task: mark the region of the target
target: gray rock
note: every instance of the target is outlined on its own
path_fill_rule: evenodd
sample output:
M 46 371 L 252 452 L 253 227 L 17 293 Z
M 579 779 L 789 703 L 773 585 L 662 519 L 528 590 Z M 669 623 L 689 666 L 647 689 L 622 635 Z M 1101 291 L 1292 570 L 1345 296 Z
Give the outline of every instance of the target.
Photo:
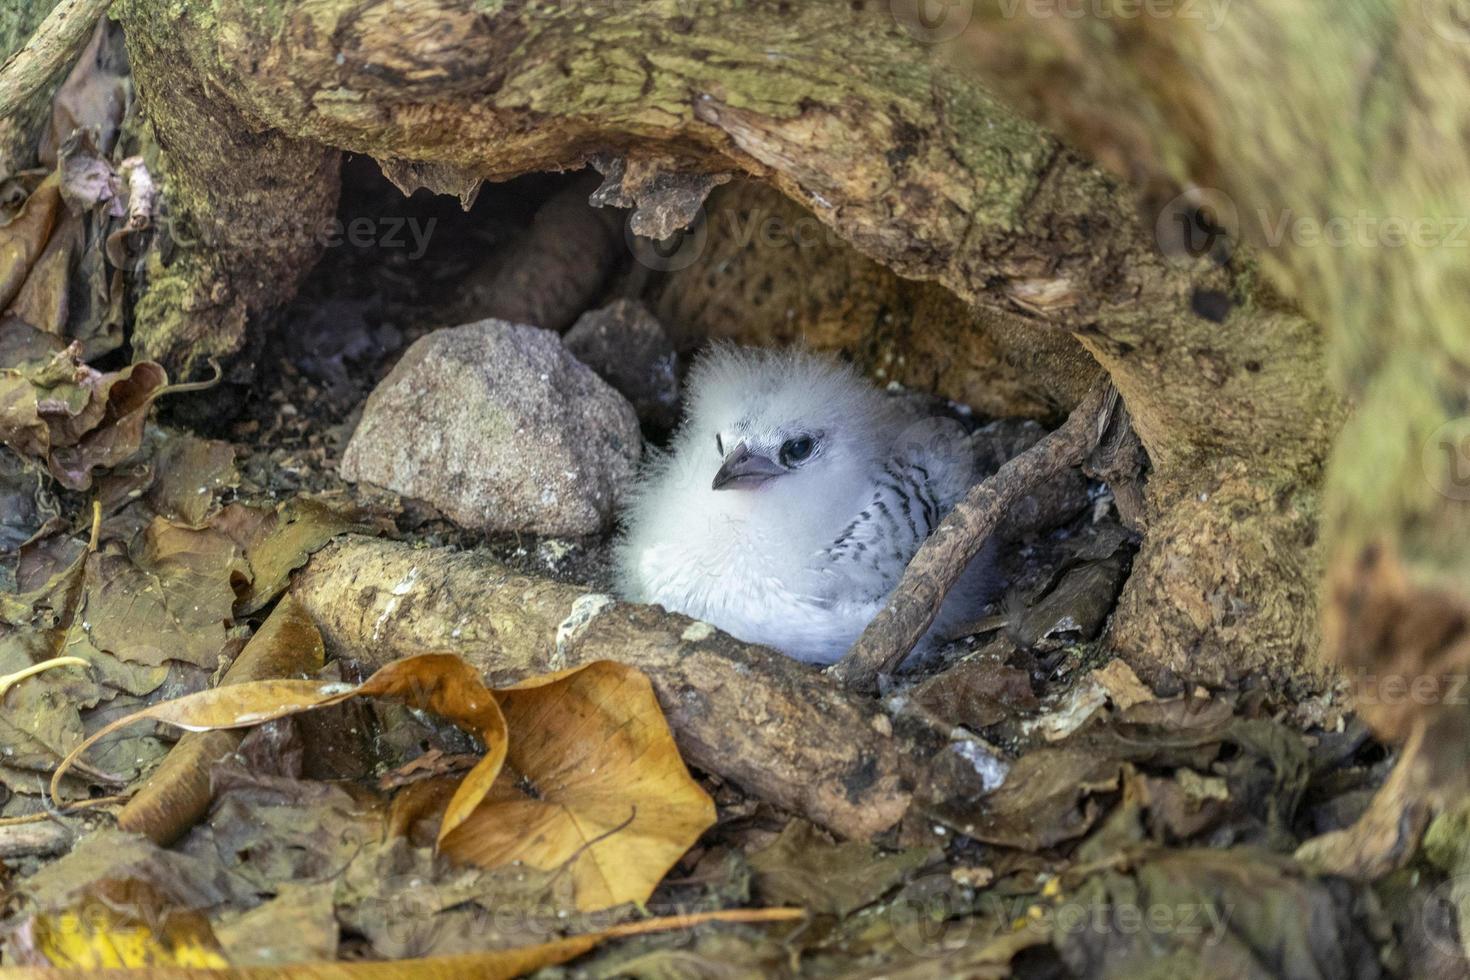
M 637 417 L 626 400 L 568 352 L 554 332 L 492 319 L 433 332 L 414 343 L 370 397 L 341 462 L 344 479 L 367 482 L 428 502 L 463 527 L 495 531 L 522 531 L 550 535 L 595 534 L 611 525 L 615 507 L 631 483 L 642 446 Z
M 584 313 L 563 338 L 565 347 L 631 401 L 641 421 L 655 429 L 670 430 L 678 420 L 678 401 L 677 354 L 662 325 L 641 303 L 631 300 L 618 300 L 600 309 Z

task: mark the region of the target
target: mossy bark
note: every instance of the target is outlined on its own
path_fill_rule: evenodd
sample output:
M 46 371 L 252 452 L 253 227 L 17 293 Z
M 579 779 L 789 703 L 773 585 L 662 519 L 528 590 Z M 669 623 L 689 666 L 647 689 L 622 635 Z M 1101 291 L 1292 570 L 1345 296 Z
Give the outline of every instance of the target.
M 1403 738 L 1424 723 L 1436 730 L 1428 741 L 1454 769 L 1470 728 L 1463 695 L 1470 670 L 1470 440 L 1470 229 L 1465 80 L 1470 64 L 1470 28 L 1452 3 L 1393 4 L 1385 0 L 1283 4 L 1234 0 L 1214 17 L 1123 18 L 1112 4 L 1093 5 L 1091 17 L 1007 17 L 999 3 L 983 3 L 964 45 L 973 62 L 1019 97 L 1045 122 L 1143 182 L 1210 186 L 1216 203 L 1233 212 L 1239 237 L 1256 245 L 1268 275 L 1329 331 L 1331 376 L 1356 411 L 1335 443 L 1324 491 L 1323 526 L 1328 566 L 1324 613 L 1326 650 L 1357 684 L 1359 705 L 1377 729 Z M 1166 85 L 1149 66 L 1172 66 Z
M 335 0 L 119 0 L 143 95 L 172 163 L 176 204 L 207 227 L 226 229 L 244 216 L 275 215 L 296 228 L 328 216 L 334 147 L 372 155 L 399 173 L 412 163 L 443 187 L 585 165 L 596 152 L 656 157 L 673 168 L 746 174 L 775 186 L 873 261 L 906 278 L 938 284 L 975 309 L 1033 330 L 1070 333 L 1113 378 L 1149 455 L 1147 538 L 1111 634 L 1118 648 L 1144 672 L 1217 680 L 1261 670 L 1280 677 L 1315 675 L 1316 489 L 1326 448 L 1342 414 L 1325 383 L 1321 332 L 1261 280 L 1251 261 L 1167 260 L 1126 189 L 939 60 L 877 4 L 697 0 L 620 4 Z M 161 282 L 139 313 L 142 349 L 175 360 L 236 349 L 251 318 L 285 297 L 312 251 L 306 245 L 234 241 L 222 232 Z

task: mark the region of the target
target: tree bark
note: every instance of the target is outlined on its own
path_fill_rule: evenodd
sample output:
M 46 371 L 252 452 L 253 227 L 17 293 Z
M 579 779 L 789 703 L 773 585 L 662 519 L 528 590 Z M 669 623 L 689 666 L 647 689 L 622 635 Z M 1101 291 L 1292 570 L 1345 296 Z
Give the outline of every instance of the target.
M 878 3 L 769 4 L 755 0 L 539 7 L 446 0 L 245 3 L 241 0 L 119 0 L 143 96 L 171 162 L 176 204 L 204 228 L 227 229 L 255 214 L 282 215 L 293 230 L 329 216 L 335 148 L 373 155 L 397 173 L 413 163 L 439 188 L 585 165 L 596 151 L 656 157 L 672 168 L 748 174 L 775 186 L 872 259 L 909 278 L 938 282 L 968 304 L 1027 320 L 1035 330 L 1068 331 L 1098 360 L 1124 398 L 1152 464 L 1147 500 L 1149 534 L 1115 619 L 1112 642 L 1142 672 L 1220 681 L 1258 670 L 1283 679 L 1317 677 L 1315 506 L 1323 455 L 1342 414 L 1324 379 L 1321 332 L 1269 287 L 1241 253 L 1227 263 L 1166 259 L 1126 193 L 1108 176 L 938 60 Z M 311 243 L 239 241 L 221 231 L 154 286 L 138 312 L 139 350 L 174 361 L 237 349 L 250 319 L 283 299 L 315 251 Z

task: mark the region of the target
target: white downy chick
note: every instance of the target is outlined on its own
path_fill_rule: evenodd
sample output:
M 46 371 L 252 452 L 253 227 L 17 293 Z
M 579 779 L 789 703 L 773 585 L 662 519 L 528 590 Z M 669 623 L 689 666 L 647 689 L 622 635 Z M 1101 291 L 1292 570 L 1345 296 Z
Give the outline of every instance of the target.
M 802 351 L 744 349 L 722 344 L 698 360 L 689 376 L 685 418 L 668 451 L 653 458 L 633 495 L 617 550 L 618 589 L 628 600 L 654 604 L 706 621 L 745 641 L 769 646 L 799 660 L 825 664 L 840 659 L 879 610 L 921 543 L 969 488 L 976 474 L 969 442 L 954 420 L 914 418 L 889 397 L 834 359 Z M 931 637 L 979 613 L 990 575 L 989 548 L 973 562 L 937 617 Z

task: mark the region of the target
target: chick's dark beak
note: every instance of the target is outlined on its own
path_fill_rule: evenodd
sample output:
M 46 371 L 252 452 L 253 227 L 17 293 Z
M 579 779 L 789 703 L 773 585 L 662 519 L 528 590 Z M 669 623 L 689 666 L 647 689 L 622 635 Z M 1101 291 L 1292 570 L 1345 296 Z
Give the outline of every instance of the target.
M 761 485 L 771 478 L 786 473 L 785 468 L 765 456 L 751 452 L 743 442 L 726 456 L 712 483 L 713 490 L 751 488 Z

